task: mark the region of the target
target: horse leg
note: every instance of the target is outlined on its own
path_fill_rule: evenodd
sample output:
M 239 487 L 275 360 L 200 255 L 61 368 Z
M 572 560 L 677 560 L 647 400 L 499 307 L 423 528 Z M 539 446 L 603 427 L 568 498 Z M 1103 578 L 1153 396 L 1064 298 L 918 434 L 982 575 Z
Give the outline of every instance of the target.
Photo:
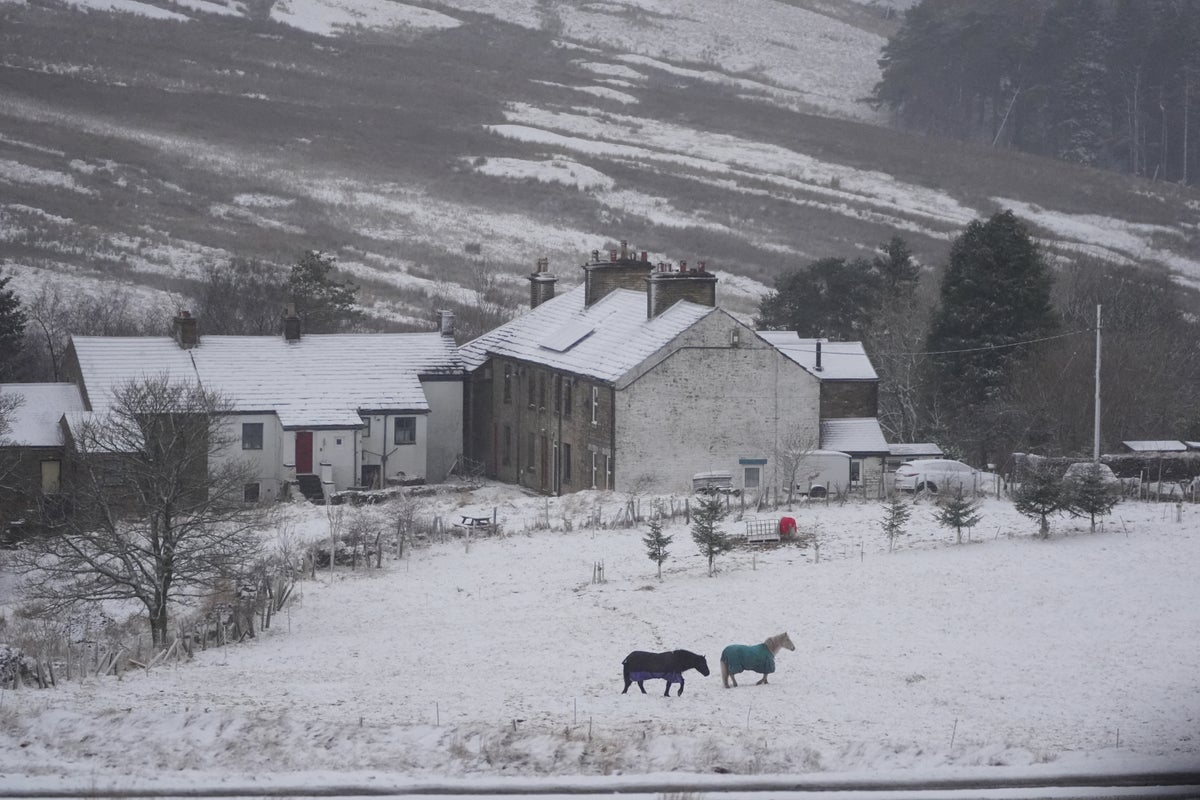
M 684 689 L 685 682 L 682 676 L 679 684 L 679 688 L 676 696 L 681 696 Z M 668 696 L 669 694 L 669 690 L 670 684 L 668 684 Z
M 666 688 L 664 696 L 669 697 L 670 695 L 670 688 L 672 684 L 671 680 L 666 680 Z
M 643 694 L 647 693 L 644 687 L 643 681 L 639 680 L 640 681 L 637 681 L 639 688 Z
M 633 682 L 629 678 L 625 678 L 625 685 L 622 694 L 626 694 L 632 683 Z
M 763 685 L 768 683 L 768 677 L 765 673 L 762 678 L 758 681 L 757 681 L 755 685 Z
M 730 688 L 730 681 L 732 681 L 732 686 L 737 687 L 736 678 L 730 674 L 727 664 L 723 659 L 721 662 L 721 671 L 723 684 L 724 688 Z

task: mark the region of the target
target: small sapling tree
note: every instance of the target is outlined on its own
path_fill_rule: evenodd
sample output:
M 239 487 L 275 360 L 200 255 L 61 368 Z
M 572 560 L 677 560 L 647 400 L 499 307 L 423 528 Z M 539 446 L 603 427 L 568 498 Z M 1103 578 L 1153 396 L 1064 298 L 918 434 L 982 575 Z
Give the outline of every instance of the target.
M 715 557 L 732 550 L 733 542 L 718 525 L 725 513 L 720 495 L 711 495 L 700 500 L 698 509 L 693 515 L 692 536 L 702 554 L 706 557 L 708 565 L 708 573 L 711 578 L 715 573 Z
M 889 547 L 889 552 L 893 551 L 895 539 L 906 532 L 904 527 L 911 516 L 912 508 L 897 495 L 891 498 L 883 505 L 884 513 L 882 521 L 882 529 L 888 539 Z
M 1014 506 L 1019 513 L 1030 518 L 1039 520 L 1039 535 L 1043 538 L 1048 538 L 1049 534 L 1048 516 L 1063 509 L 1064 494 L 1061 479 L 1052 468 L 1045 464 L 1038 464 L 1028 468 L 1022 475 L 1022 479 L 1013 494 Z
M 662 564 L 669 558 L 668 548 L 674 537 L 663 534 L 663 522 L 661 514 L 657 508 L 655 513 L 648 523 L 649 532 L 643 539 L 649 559 L 657 564 L 657 578 L 662 581 Z
M 977 501 L 965 497 L 960 486 L 955 493 L 946 497 L 940 501 L 938 509 L 935 513 L 935 517 L 940 525 L 956 530 L 956 543 L 962 544 L 962 529 L 967 528 L 972 528 L 980 521 L 981 517 L 978 512 L 979 507 Z
M 1105 480 L 1106 476 L 1099 464 L 1092 464 L 1064 485 L 1065 504 L 1067 512 L 1074 516 L 1080 517 L 1087 516 L 1090 520 L 1090 531 L 1096 531 L 1096 517 L 1108 515 L 1119 500 L 1119 486 Z

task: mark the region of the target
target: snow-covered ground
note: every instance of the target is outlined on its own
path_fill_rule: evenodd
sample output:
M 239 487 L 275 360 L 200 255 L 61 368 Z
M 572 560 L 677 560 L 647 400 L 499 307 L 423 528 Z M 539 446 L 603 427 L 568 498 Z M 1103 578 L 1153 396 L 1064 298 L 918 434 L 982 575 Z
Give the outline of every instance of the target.
M 198 653 L 193 662 L 45 689 L 5 692 L 0 700 L 0 779 L 7 787 L 197 785 L 219 782 L 365 780 L 380 786 L 448 777 L 480 781 L 503 777 L 739 774 L 1002 775 L 1200 767 L 1200 583 L 1200 507 L 1125 502 L 1096 534 L 1079 520 L 1058 519 L 1047 541 L 1004 500 L 988 499 L 968 543 L 935 524 L 929 503 L 918 504 L 905 536 L 890 553 L 880 528 L 881 506 L 869 501 L 801 507 L 791 514 L 822 546 L 742 548 L 718 559 L 719 574 L 711 578 L 681 518 L 666 529 L 674 538 L 661 583 L 643 549 L 644 529 L 591 529 L 589 516 L 612 520 L 629 498 L 593 492 L 562 498 L 531 497 L 508 487 L 488 486 L 478 491 L 441 493 L 427 511 L 452 521 L 460 514 L 498 514 L 508 534 L 500 538 L 435 542 L 371 572 L 342 570 L 300 583 L 294 604 L 252 642 Z M 683 696 L 663 697 L 661 681 L 622 696 L 621 661 L 629 651 L 677 648 L 706 654 L 712 676 L 689 672 Z M 717 660 L 725 644 L 754 642 L 787 630 L 798 649 L 780 653 L 769 685 L 722 689 Z M 286 512 L 295 531 L 318 538 L 328 529 L 324 511 L 296 505 Z M 392 514 L 386 505 L 362 513 Z

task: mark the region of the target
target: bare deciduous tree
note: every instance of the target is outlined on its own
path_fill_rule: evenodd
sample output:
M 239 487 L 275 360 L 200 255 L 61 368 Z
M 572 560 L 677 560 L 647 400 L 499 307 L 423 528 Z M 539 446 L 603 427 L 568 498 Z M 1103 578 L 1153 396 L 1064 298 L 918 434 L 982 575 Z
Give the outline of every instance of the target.
M 4 533 L 5 527 L 10 520 L 9 511 L 19 512 L 24 488 L 18 479 L 18 470 L 19 460 L 17 454 L 6 447 L 10 442 L 9 438 L 12 431 L 12 421 L 18 408 L 23 404 L 25 398 L 16 394 L 0 392 L 0 534 Z
M 803 477 L 807 483 L 807 467 L 810 466 L 812 453 L 819 449 L 819 432 L 815 425 L 799 423 L 784 431 L 778 443 L 776 457 L 783 477 L 787 484 L 787 500 L 789 508 L 793 505 L 796 483 Z
M 280 328 L 287 281 L 284 273 L 256 260 L 234 258 L 223 264 L 209 264 L 204 271 L 203 278 L 196 291 L 196 310 L 204 333 L 250 335 L 267 335 L 276 333 Z
M 51 282 L 43 285 L 26 303 L 28 322 L 26 329 L 26 379 L 59 381 L 63 380 L 64 357 L 70 336 L 126 336 L 162 334 L 174 313 L 168 308 L 148 308 L 138 302 L 133 294 L 123 287 L 115 286 L 90 293 Z
M 51 535 L 37 539 L 21 558 L 27 578 L 26 593 L 50 612 L 89 601 L 137 600 L 146 608 L 155 644 L 166 642 L 170 609 L 232 587 L 258 558 L 262 508 L 244 501 L 244 488 L 253 476 L 245 462 L 221 456 L 232 440 L 221 416 L 229 407 L 220 396 L 195 385 L 174 383 L 164 376 L 128 383 L 115 390 L 109 407 L 75 424 L 66 455 L 64 489 L 72 510 Z

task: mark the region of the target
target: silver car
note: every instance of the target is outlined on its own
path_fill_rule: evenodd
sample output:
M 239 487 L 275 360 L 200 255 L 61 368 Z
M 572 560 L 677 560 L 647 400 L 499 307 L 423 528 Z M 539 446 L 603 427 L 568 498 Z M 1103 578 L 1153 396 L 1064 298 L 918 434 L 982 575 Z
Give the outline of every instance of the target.
M 1122 482 L 1115 475 L 1109 466 L 1101 463 L 1085 462 L 1079 462 L 1069 465 L 1064 474 L 1064 483 L 1079 483 L 1095 470 L 1100 483 L 1109 489 L 1116 489 L 1120 487 Z
M 980 472 L 960 461 L 944 459 L 925 459 L 903 462 L 896 469 L 894 486 L 897 491 L 925 491 L 936 494 L 940 491 L 955 491 L 959 489 L 966 491 L 972 491 L 978 488 Z

